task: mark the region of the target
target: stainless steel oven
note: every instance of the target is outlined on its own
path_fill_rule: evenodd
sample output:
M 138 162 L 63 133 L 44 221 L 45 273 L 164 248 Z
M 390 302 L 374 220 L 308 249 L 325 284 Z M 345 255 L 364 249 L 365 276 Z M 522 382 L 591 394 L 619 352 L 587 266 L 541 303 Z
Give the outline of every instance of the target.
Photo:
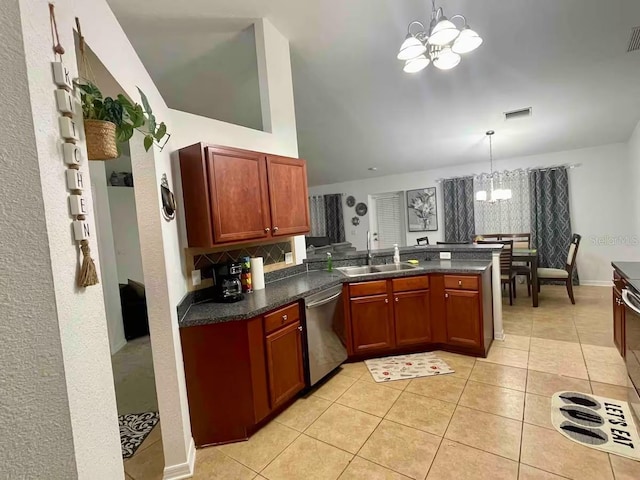
M 640 296 L 632 290 L 626 288 L 622 290 L 622 298 L 625 308 L 625 361 L 629 377 L 631 381 L 628 390 L 628 400 L 637 418 L 640 418 L 640 316 Z
M 312 386 L 343 363 L 347 358 L 347 350 L 345 344 L 345 328 L 344 309 L 342 295 L 342 284 L 317 293 L 305 299 L 307 362 L 308 386 Z

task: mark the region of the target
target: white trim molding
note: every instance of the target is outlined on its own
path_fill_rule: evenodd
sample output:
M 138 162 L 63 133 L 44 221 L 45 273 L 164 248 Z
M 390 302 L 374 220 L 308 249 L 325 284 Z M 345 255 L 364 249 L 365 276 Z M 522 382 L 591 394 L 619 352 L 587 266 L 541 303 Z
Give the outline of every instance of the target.
M 492 254 L 492 293 L 493 299 L 494 333 L 494 340 L 504 340 L 503 320 L 502 311 L 502 293 L 501 284 L 500 261 L 500 251 L 494 251 Z
M 613 282 L 610 280 L 605 281 L 601 280 L 593 280 L 591 281 L 581 281 L 579 286 L 594 286 L 605 287 L 609 287 L 613 286 Z
M 164 468 L 163 476 L 163 480 L 181 480 L 191 478 L 194 473 L 196 454 L 195 444 L 193 438 L 191 438 L 188 453 L 187 462 L 175 465 L 168 466 Z

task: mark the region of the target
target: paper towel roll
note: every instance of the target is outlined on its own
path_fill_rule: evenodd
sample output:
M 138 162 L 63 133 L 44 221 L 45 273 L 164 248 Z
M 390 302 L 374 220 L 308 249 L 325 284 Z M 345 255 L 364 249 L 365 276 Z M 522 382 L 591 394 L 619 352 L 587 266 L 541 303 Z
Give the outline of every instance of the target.
M 250 258 L 250 265 L 252 282 L 253 290 L 260 290 L 265 288 L 264 272 L 263 259 L 262 257 Z

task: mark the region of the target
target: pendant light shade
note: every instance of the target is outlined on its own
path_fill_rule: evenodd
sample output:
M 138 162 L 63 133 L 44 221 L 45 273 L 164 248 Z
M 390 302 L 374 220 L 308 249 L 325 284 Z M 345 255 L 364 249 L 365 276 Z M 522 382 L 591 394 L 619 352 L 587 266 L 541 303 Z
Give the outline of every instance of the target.
M 442 70 L 448 70 L 455 67 L 460 63 L 461 59 L 460 55 L 452 51 L 451 47 L 446 47 L 440 51 L 438 55 L 433 62 L 434 66 Z
M 477 48 L 482 44 L 483 40 L 476 32 L 467 27 L 461 31 L 459 35 L 456 39 L 452 47 L 452 51 L 458 54 L 462 54 L 471 52 Z
M 475 197 L 476 201 L 487 201 L 487 191 L 483 190 L 476 192 L 476 193 Z
M 417 57 L 425 53 L 427 49 L 425 45 L 419 40 L 409 33 L 401 46 L 397 58 L 400 60 L 409 60 Z
M 417 73 L 425 68 L 429 65 L 430 61 L 425 55 L 419 55 L 418 57 L 407 60 L 403 69 L 407 73 Z
M 459 36 L 460 32 L 453 23 L 443 16 L 442 16 L 433 29 L 427 43 L 436 46 L 444 46 L 452 42 Z

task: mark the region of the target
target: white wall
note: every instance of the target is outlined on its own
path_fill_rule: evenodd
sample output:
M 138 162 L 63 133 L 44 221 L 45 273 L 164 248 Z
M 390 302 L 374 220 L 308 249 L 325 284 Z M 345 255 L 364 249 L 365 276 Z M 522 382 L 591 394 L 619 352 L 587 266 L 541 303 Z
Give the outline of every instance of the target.
M 0 453 L 1 477 L 8 479 L 47 478 L 76 479 L 77 474 L 60 332 L 45 210 L 46 205 L 41 186 L 41 169 L 51 167 L 51 173 L 64 169 L 61 164 L 47 165 L 39 162 L 28 88 L 20 14 L 17 1 L 3 2 L 3 20 L 0 24 L 0 85 L 0 138 L 0 163 L 2 167 L 0 195 L 0 309 L 0 334 L 2 341 L 0 352 Z M 51 86 L 42 109 L 44 115 L 50 114 Z M 81 313 L 86 312 L 81 300 L 78 306 Z M 89 316 L 89 329 L 93 328 L 93 317 Z M 71 251 L 72 245 L 67 241 L 66 249 Z M 61 222 L 68 227 L 65 215 Z
M 105 309 L 111 356 L 119 350 L 127 343 L 125 338 L 118 280 L 117 258 L 114 246 L 113 224 L 110 207 L 108 189 L 105 174 L 105 162 L 94 161 L 89 163 L 92 196 L 94 201 L 92 212 L 95 218 L 100 268 L 100 282 L 104 297 Z
M 620 143 L 570 151 L 494 161 L 494 169 L 499 170 L 581 163 L 581 167 L 569 170 L 572 229 L 583 236 L 578 259 L 578 267 L 582 283 L 609 283 L 611 276 L 610 261 L 634 258 L 637 246 L 626 244 L 610 245 L 619 238 L 632 238 L 636 233 L 634 222 L 624 206 L 632 201 L 635 185 L 628 174 L 628 144 Z M 427 235 L 432 243 L 444 238 L 444 223 L 441 185 L 435 181 L 444 178 L 481 173 L 487 170 L 487 164 L 471 164 L 398 175 L 314 187 L 310 187 L 310 194 L 344 193 L 366 203 L 369 194 L 436 186 L 438 198 L 438 232 L 407 232 L 407 245 L 414 245 L 416 238 Z M 366 249 L 366 232 L 368 228 L 368 215 L 362 219 L 359 227 L 353 227 L 350 220 L 355 215 L 354 210 L 344 205 L 346 236 L 358 249 Z
M 632 203 L 633 213 L 636 223 L 636 233 L 640 239 L 640 121 L 636 127 L 629 141 L 629 162 L 631 174 L 630 179 L 634 187 L 634 197 Z M 638 258 L 640 261 L 640 253 Z
M 113 228 L 113 237 L 117 270 L 117 279 L 119 283 L 126 284 L 130 279 L 144 284 L 142 260 L 140 250 L 140 243 L 136 209 L 134 188 L 113 186 L 108 186 L 107 189 Z

